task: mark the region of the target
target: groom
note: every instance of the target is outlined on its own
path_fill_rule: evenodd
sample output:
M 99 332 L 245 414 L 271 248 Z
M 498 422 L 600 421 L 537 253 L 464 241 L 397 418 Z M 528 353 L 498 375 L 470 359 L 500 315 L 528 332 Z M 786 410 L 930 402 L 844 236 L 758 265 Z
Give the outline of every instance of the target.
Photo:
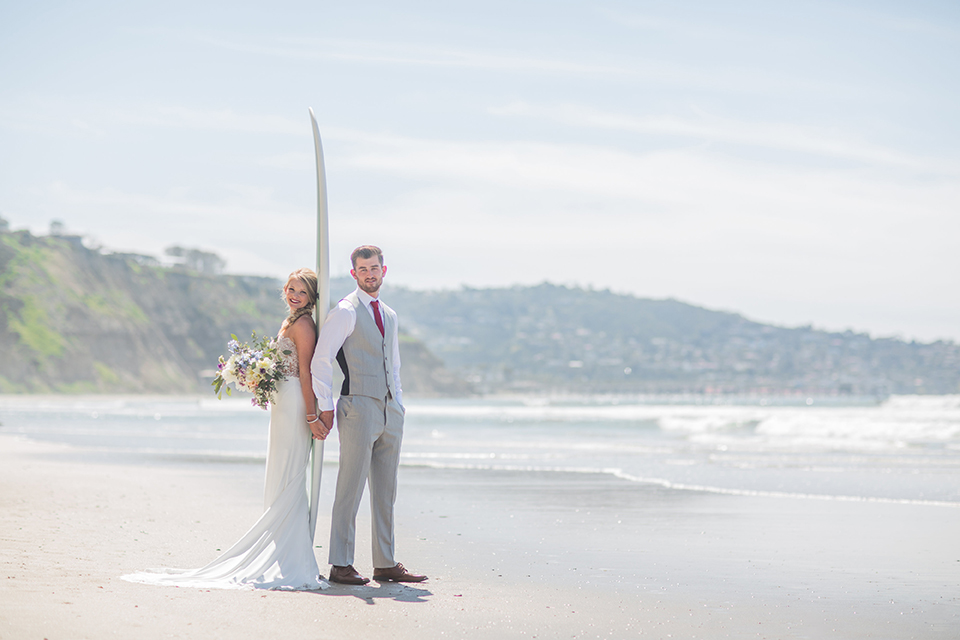
M 315 438 L 325 438 L 332 429 L 334 414 L 332 385 L 333 361 L 337 361 L 345 377 L 336 409 L 340 448 L 339 470 L 332 516 L 329 561 L 331 565 L 330 581 L 360 586 L 370 581 L 354 570 L 355 521 L 365 484 L 369 478 L 373 530 L 372 543 L 374 570 L 373 578 L 378 581 L 421 582 L 427 577 L 410 573 L 394 557 L 394 509 L 404 413 L 401 388 L 397 314 L 379 301 L 379 292 L 386 270 L 381 249 L 365 244 L 351 254 L 352 274 L 358 288 L 331 310 L 320 331 L 311 369 L 314 391 L 318 399 L 320 414 L 311 426 Z

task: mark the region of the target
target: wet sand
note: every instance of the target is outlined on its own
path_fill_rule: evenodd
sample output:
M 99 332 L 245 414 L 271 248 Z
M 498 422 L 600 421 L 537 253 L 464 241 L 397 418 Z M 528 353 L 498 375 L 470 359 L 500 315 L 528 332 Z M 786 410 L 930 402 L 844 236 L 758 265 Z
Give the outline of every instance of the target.
M 148 567 L 200 567 L 233 542 L 260 516 L 263 468 L 249 463 L 116 460 L 79 453 L 67 447 L 0 436 L 0 638 L 186 638 L 341 637 L 440 638 L 958 638 L 960 631 L 960 508 L 908 504 L 784 499 L 704 494 L 634 484 L 600 475 L 402 468 L 398 510 L 398 560 L 431 580 L 418 585 L 333 586 L 329 591 L 304 593 L 166 588 L 127 583 L 118 576 Z M 336 465 L 326 466 L 316 554 L 326 572 L 326 540 Z M 368 510 L 364 503 L 358 523 L 357 569 L 370 576 Z

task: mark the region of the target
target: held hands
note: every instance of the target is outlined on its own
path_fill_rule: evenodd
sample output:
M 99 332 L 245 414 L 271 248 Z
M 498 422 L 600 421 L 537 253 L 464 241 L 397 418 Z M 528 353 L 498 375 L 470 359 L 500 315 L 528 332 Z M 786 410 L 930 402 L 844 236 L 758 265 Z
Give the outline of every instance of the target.
M 307 414 L 307 421 L 312 433 L 312 437 L 315 439 L 325 440 L 332 430 L 334 414 L 334 410 L 320 412 L 319 416 L 312 414 Z

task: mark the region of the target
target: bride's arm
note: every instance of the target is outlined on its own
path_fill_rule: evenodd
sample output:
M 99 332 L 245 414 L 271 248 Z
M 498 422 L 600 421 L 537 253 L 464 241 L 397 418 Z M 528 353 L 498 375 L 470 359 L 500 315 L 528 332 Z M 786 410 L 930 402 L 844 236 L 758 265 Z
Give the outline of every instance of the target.
M 307 415 L 308 425 L 315 436 L 321 439 L 325 439 L 329 432 L 317 417 L 317 409 L 316 400 L 313 390 L 310 368 L 316 344 L 316 331 L 313 319 L 308 316 L 303 316 L 287 329 L 286 335 L 293 340 L 297 353 L 299 365 L 299 379 Z M 310 422 L 311 418 L 315 422 Z

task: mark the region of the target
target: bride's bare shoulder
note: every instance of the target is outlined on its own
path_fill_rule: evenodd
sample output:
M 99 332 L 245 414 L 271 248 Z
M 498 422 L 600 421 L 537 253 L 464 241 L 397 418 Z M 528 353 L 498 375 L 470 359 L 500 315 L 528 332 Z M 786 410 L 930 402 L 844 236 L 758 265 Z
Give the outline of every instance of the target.
M 311 315 L 304 315 L 299 318 L 291 325 L 287 327 L 284 332 L 284 336 L 290 338 L 297 344 L 302 340 L 316 340 L 316 325 Z

